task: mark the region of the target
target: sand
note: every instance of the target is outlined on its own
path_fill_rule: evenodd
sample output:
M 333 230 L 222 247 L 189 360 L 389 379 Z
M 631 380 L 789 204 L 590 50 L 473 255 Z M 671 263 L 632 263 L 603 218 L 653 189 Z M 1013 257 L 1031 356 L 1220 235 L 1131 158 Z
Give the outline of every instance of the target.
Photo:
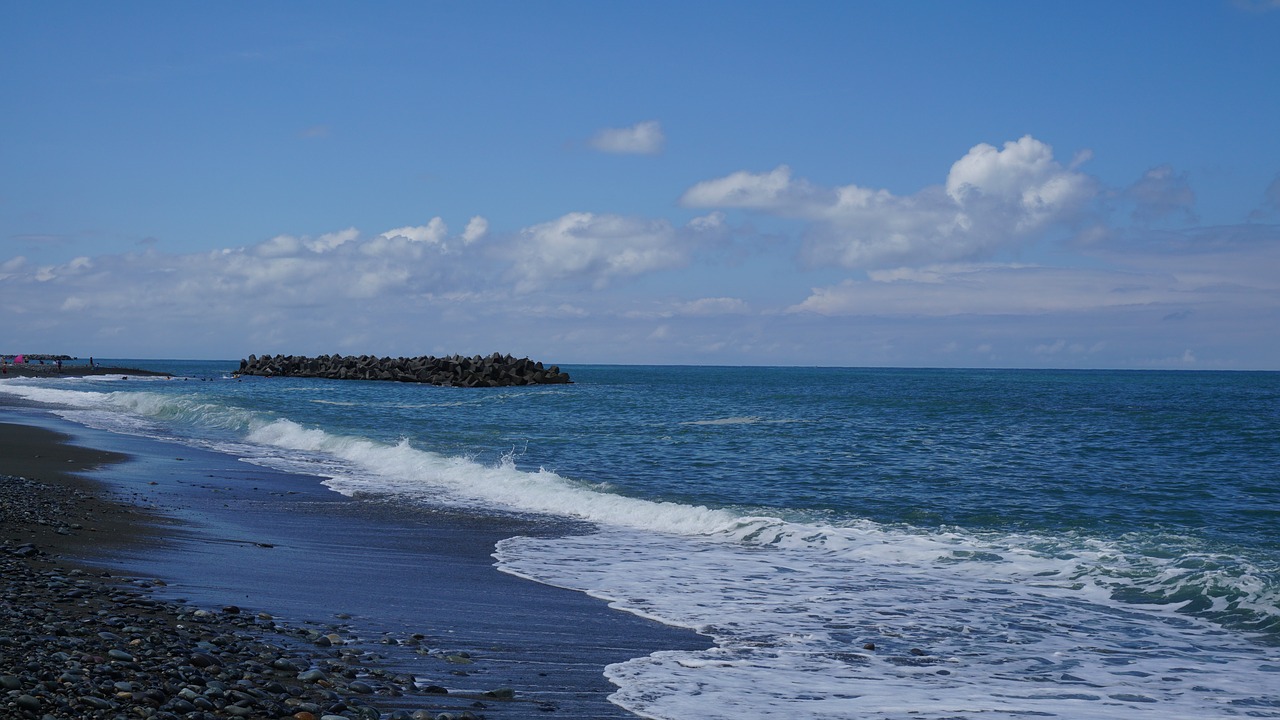
M 39 479 L 57 499 L 61 520 L 45 524 L 0 521 L 0 538 L 10 552 L 25 545 L 40 553 L 28 559 L 96 576 L 100 570 L 145 586 L 148 596 L 188 619 L 197 607 L 214 614 L 233 606 L 251 618 L 260 613 L 293 637 L 338 633 L 358 666 L 450 691 L 432 705 L 393 688 L 356 699 L 388 716 L 426 709 L 500 718 L 559 713 L 559 717 L 635 718 L 606 700 L 613 688 L 602 675 L 604 665 L 659 650 L 707 647 L 706 638 L 610 610 L 602 601 L 497 572 L 490 557 L 495 541 L 514 534 L 564 532 L 532 522 L 410 511 L 352 501 L 322 487 L 317 479 L 269 471 L 216 454 L 86 430 L 31 409 L 0 405 L 0 460 L 0 475 Z

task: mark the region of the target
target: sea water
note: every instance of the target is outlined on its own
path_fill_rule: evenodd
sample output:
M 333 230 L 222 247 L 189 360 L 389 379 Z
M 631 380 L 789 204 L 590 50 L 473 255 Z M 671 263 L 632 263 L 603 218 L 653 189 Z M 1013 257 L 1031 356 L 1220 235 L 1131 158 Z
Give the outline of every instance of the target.
M 568 366 L 574 385 L 464 390 L 398 383 L 231 377 L 235 362 L 111 361 L 173 372 L 175 379 L 6 379 L 0 391 L 54 407 L 64 418 L 93 427 L 198 445 L 275 468 L 317 474 L 346 496 L 483 513 L 535 514 L 588 522 L 595 531 L 561 537 L 509 538 L 495 549 L 498 569 L 603 598 L 620 610 L 705 633 L 715 642 L 710 651 L 658 652 L 607 668 L 617 704 L 652 718 L 987 718 L 1280 717 L 1280 373 Z

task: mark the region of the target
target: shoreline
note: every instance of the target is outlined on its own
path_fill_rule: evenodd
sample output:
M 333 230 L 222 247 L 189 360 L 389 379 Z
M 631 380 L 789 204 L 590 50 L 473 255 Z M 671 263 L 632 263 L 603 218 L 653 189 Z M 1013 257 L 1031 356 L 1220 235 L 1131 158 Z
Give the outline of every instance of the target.
M 166 583 L 160 579 L 117 575 L 99 565 L 116 551 L 164 538 L 172 520 L 107 498 L 82 474 L 129 459 L 125 454 L 72 446 L 70 436 L 40 427 L 0 421 L 0 570 L 7 607 L 0 615 L 0 689 L 7 692 L 0 705 L 13 718 L 113 718 L 125 714 L 157 718 L 196 718 L 285 717 L 303 720 L 324 717 L 414 719 L 450 712 L 459 718 L 482 718 L 487 704 L 514 700 L 500 687 L 488 695 L 450 695 L 445 688 L 403 673 L 391 673 L 362 651 L 341 647 L 343 626 L 301 627 L 279 623 L 267 612 L 250 613 L 232 605 L 213 610 L 152 597 Z
M 171 626 L 200 616 L 202 623 L 222 623 L 223 636 L 248 635 L 271 646 L 290 641 L 313 653 L 318 636 L 342 641 L 309 661 L 313 670 L 338 662 L 375 692 L 340 692 L 353 678 L 322 689 L 357 704 L 330 714 L 340 717 L 433 718 L 443 712 L 459 717 L 514 718 L 559 711 L 562 717 L 635 718 L 606 699 L 614 688 L 602 675 L 605 665 L 663 649 L 706 648 L 707 638 L 608 609 L 604 602 L 502 573 L 492 566 L 492 543 L 514 534 L 546 534 L 546 527 L 494 526 L 490 520 L 405 512 L 336 495 L 314 479 L 278 473 L 185 447 L 177 459 L 171 445 L 75 428 L 20 403 L 0 406 L 0 476 L 34 477 L 73 506 L 59 509 L 62 521 L 16 526 L 8 519 L 0 525 L 4 563 L 22 561 L 39 579 L 15 591 L 57 602 L 48 584 L 94 585 L 107 597 L 122 593 L 122 581 L 98 574 L 125 573 L 128 593 L 138 592 Z M 393 684 L 389 678 L 420 677 L 417 684 Z M 228 615 L 217 608 L 243 606 L 244 614 Z M 80 706 L 69 717 L 96 717 Z M 124 448 L 123 454 L 79 446 Z M 292 489 L 267 493 L 268 484 Z

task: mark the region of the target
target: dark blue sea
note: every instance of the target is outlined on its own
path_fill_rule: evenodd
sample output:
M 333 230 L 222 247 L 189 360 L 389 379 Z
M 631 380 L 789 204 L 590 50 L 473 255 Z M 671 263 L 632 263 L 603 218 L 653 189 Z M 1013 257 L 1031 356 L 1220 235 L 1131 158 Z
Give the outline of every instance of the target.
M 175 379 L 8 379 L 0 391 L 50 406 L 64 418 L 93 428 L 198 446 L 273 468 L 322 476 L 331 490 L 378 505 L 420 505 L 469 513 L 535 515 L 587 523 L 594 531 L 557 537 L 511 537 L 495 548 L 499 570 L 606 599 L 619 610 L 702 632 L 715 641 L 712 650 L 659 652 L 608 667 L 615 703 L 651 718 L 1127 718 L 1280 717 L 1280 373 L 571 366 L 572 385 L 495 389 L 460 389 L 393 383 L 231 377 L 237 362 L 118 360 L 114 364 L 170 370 Z

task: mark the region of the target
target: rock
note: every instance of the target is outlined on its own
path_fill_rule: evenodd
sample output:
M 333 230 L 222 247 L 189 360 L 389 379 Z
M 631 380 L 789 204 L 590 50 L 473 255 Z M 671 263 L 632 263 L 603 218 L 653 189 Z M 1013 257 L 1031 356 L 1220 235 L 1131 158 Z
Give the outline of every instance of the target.
M 221 665 L 221 662 L 216 658 L 206 653 L 200 652 L 196 652 L 191 655 L 190 660 L 191 665 L 200 668 L 204 668 Z
M 104 699 L 93 696 L 86 695 L 84 696 L 80 696 L 79 701 L 83 704 L 95 709 L 102 710 L 109 710 L 112 706 L 110 702 Z
M 510 688 L 500 688 L 491 690 L 484 693 L 484 696 L 499 699 L 510 699 L 514 698 L 515 694 L 514 690 Z
M 488 356 L 438 358 L 431 356 L 410 358 L 331 356 L 308 357 L 276 355 L 250 356 L 240 362 L 240 368 L 234 375 L 331 378 L 426 383 L 458 387 L 491 387 L 542 384 L 565 384 L 573 382 L 557 365 L 546 369 L 541 362 L 494 353 Z
M 64 568 L 59 558 L 20 540 L 0 539 L 0 655 L 0 718 L 18 720 L 210 720 L 230 718 L 316 720 L 326 715 L 347 720 L 403 719 L 412 717 L 402 709 L 413 695 L 430 718 L 443 711 L 457 712 L 458 701 L 439 685 L 423 690 L 412 676 L 380 667 L 378 655 L 359 648 L 363 642 L 333 626 L 324 630 L 344 646 L 325 648 L 307 644 L 321 638 L 333 645 L 320 631 L 262 619 L 263 613 L 215 611 L 154 599 L 144 592 L 161 585 L 154 579 L 113 578 L 108 572 Z M 65 515 L 77 491 L 57 490 L 37 481 L 0 475 L 0 525 L 13 537 L 23 537 L 33 528 L 71 527 Z
M 319 669 L 313 669 L 302 672 L 297 675 L 297 679 L 306 682 L 316 682 L 327 678 L 327 674 L 323 671 Z

